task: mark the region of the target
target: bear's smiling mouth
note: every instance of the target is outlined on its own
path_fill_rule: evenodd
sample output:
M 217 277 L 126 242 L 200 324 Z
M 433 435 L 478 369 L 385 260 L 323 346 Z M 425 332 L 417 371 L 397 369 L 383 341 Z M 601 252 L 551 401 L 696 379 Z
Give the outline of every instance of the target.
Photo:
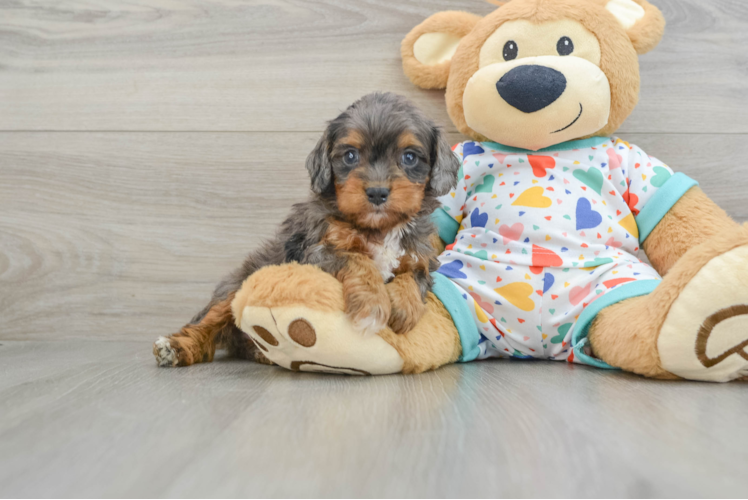
M 581 116 L 583 112 L 583 107 L 581 103 L 580 104 L 580 110 L 578 116 L 568 125 L 560 129 L 553 132 L 551 133 L 554 134 L 563 131 L 569 128 L 577 122 Z

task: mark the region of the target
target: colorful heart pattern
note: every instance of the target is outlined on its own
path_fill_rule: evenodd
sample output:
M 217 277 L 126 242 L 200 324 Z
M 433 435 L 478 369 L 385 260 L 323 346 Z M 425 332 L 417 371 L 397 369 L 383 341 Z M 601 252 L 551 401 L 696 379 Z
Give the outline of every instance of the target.
M 523 311 L 530 311 L 534 310 L 535 306 L 534 302 L 530 297 L 533 292 L 533 287 L 527 283 L 517 282 L 495 289 L 495 292 L 519 309 Z
M 592 209 L 591 206 L 590 201 L 585 198 L 579 198 L 577 202 L 576 211 L 576 230 L 581 230 L 595 228 L 601 224 L 602 220 L 602 215 L 598 212 Z
M 489 143 L 468 142 L 457 145 L 454 150 L 462 162 L 457 187 L 440 199 L 445 213 L 455 221 L 449 230 L 458 233 L 441 256 L 438 273 L 450 279 L 478 329 L 480 337 L 478 358 L 492 357 L 547 358 L 585 363 L 585 351 L 572 349 L 572 335 L 577 319 L 585 308 L 613 288 L 620 289 L 638 280 L 660 280 L 659 276 L 649 265 L 637 259 L 640 244 L 636 217 L 651 198 L 672 176 L 672 170 L 636 147 L 616 138 L 596 138 L 577 148 L 524 154 Z
M 601 192 L 604 180 L 603 175 L 601 170 L 593 167 L 590 167 L 587 171 L 580 169 L 573 170 L 573 177 L 580 181 L 597 193 L 601 195 Z
M 541 187 L 533 187 L 524 191 L 512 204 L 513 206 L 517 206 L 537 208 L 549 208 L 552 204 L 552 199 L 543 195 L 544 189 Z
M 502 237 L 503 241 L 503 245 L 507 245 L 509 241 L 518 241 L 521 237 L 522 233 L 524 230 L 524 225 L 518 222 L 510 226 L 506 224 L 501 225 L 498 232 Z
M 555 168 L 555 160 L 553 156 L 548 156 L 528 155 L 527 157 L 532 169 L 533 174 L 535 177 L 542 178 L 546 176 L 547 170 Z
M 493 185 L 495 181 L 495 177 L 492 175 L 486 175 L 484 178 L 482 183 L 475 188 L 475 193 L 491 193 L 493 190 Z

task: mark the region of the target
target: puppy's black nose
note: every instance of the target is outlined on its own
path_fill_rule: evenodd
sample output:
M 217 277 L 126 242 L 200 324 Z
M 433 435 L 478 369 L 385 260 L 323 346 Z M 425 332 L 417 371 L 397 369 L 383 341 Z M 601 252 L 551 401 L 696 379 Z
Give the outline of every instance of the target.
M 541 110 L 556 101 L 564 93 L 567 83 L 566 78 L 561 72 L 545 66 L 535 65 L 522 65 L 514 68 L 505 74 L 496 84 L 497 91 L 508 104 L 525 113 L 531 113 Z
M 378 206 L 386 202 L 390 193 L 390 189 L 379 187 L 374 188 L 366 188 L 366 194 L 370 203 Z

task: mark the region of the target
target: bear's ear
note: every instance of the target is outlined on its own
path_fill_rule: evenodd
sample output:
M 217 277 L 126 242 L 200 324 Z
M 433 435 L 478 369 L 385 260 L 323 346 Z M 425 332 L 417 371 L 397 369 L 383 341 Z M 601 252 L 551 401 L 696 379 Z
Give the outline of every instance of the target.
M 605 7 L 618 21 L 625 30 L 637 53 L 641 55 L 655 48 L 662 38 L 664 33 L 665 20 L 660 10 L 645 0 L 608 0 Z
M 404 72 L 415 85 L 425 89 L 442 89 L 446 88 L 451 63 L 451 59 L 463 37 L 470 33 L 480 19 L 478 15 L 457 11 L 445 11 L 434 14 L 413 29 L 404 39 L 401 46 Z

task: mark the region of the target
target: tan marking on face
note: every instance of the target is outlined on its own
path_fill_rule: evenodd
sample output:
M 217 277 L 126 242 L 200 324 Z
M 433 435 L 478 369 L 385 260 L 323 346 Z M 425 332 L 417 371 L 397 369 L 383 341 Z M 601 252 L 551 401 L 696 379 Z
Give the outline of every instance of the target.
M 338 205 L 339 210 L 349 218 L 356 223 L 371 212 L 372 208 L 369 202 L 365 192 L 366 187 L 364 182 L 356 173 L 351 172 L 343 183 L 336 183 L 335 187 Z
M 401 170 L 394 163 L 390 169 L 389 179 L 385 182 L 371 183 L 365 181 L 364 171 L 367 167 L 363 162 L 349 173 L 344 181 L 335 185 L 338 207 L 342 213 L 354 223 L 364 227 L 386 231 L 414 216 L 420 209 L 425 193 L 426 183 L 420 184 L 410 182 Z M 387 202 L 378 208 L 371 205 L 366 194 L 366 188 L 385 187 L 390 189 L 390 194 Z M 424 149 L 423 145 L 412 132 L 404 131 L 398 138 L 398 148 L 403 149 L 410 147 Z M 358 132 L 354 130 L 348 133 L 342 140 L 354 142 L 362 138 Z
M 346 145 L 351 146 L 357 149 L 361 149 L 365 143 L 364 136 L 360 131 L 355 129 L 352 129 L 347 131 L 346 135 L 345 135 L 336 141 L 338 145 Z
M 425 185 L 412 184 L 403 176 L 401 180 L 395 180 L 390 187 L 391 192 L 387 203 L 378 209 L 372 206 L 369 202 L 365 192 L 367 187 L 374 187 L 366 185 L 362 179 L 354 174 L 350 174 L 344 183 L 335 185 L 339 210 L 351 221 L 359 226 L 386 231 L 405 221 L 419 211 Z
M 390 194 L 387 205 L 389 209 L 398 213 L 404 218 L 409 218 L 417 214 L 421 207 L 424 196 L 425 184 L 414 183 L 409 180 L 404 175 L 393 180 L 390 190 Z
M 425 149 L 422 143 L 416 138 L 414 134 L 408 131 L 404 131 L 398 138 L 398 148 L 403 149 L 410 147 L 415 147 Z

